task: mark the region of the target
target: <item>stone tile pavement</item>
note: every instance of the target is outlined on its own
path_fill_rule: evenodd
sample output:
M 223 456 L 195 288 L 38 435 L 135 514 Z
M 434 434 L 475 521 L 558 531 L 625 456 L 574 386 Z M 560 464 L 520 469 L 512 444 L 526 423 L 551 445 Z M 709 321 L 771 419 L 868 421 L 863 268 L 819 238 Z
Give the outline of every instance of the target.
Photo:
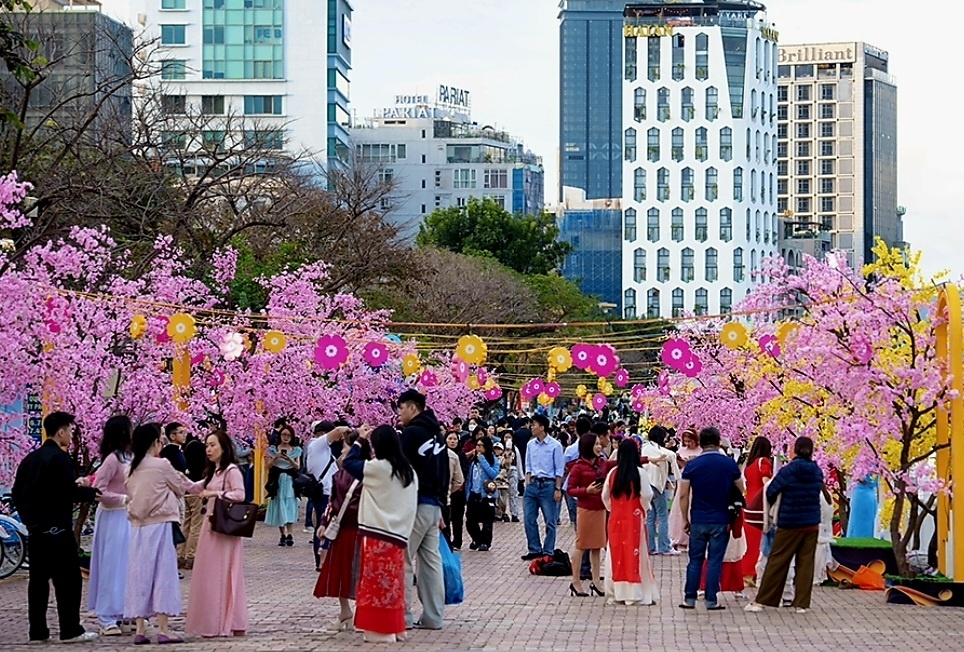
M 654 607 L 605 606 L 603 598 L 570 598 L 567 578 L 531 577 L 519 556 L 526 551 L 522 525 L 497 523 L 492 552 L 462 552 L 467 603 L 446 609 L 446 628 L 440 632 L 412 631 L 407 641 L 394 646 L 363 644 L 358 633 L 330 634 L 323 629 L 339 610 L 335 600 L 316 600 L 311 594 L 315 579 L 308 536 L 298 531 L 294 548 L 277 548 L 277 531 L 260 525 L 254 539 L 246 543 L 246 573 L 251 622 L 250 634 L 242 639 L 194 640 L 175 648 L 190 650 L 336 650 L 359 649 L 521 651 L 585 650 L 592 652 L 651 650 L 714 652 L 718 650 L 752 651 L 891 650 L 964 650 L 964 613 L 957 609 L 885 605 L 882 593 L 817 587 L 812 611 L 801 616 L 784 609 L 749 615 L 741 610 L 746 601 L 727 593 L 721 602 L 729 608 L 721 612 L 685 612 L 677 608 L 682 589 L 684 557 L 656 557 L 655 565 L 663 599 Z M 27 650 L 26 572 L 0 582 L 0 650 Z M 77 650 L 132 650 L 129 637 L 105 639 Z M 567 524 L 560 527 L 560 548 L 572 545 L 572 530 Z M 56 631 L 56 616 L 52 602 L 48 620 Z M 189 584 L 187 576 L 182 583 L 186 607 Z M 174 631 L 183 631 L 183 617 L 174 621 Z M 87 625 L 93 630 L 95 622 L 88 614 Z

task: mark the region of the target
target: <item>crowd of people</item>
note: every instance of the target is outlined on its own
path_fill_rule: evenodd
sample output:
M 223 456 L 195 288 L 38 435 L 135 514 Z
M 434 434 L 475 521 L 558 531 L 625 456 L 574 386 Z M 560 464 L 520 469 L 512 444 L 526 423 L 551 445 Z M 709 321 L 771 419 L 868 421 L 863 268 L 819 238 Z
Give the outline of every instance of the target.
M 404 641 L 407 629 L 443 629 L 445 598 L 441 546 L 484 553 L 517 542 L 494 538 L 495 522 L 523 522 L 526 562 L 554 555 L 564 504 L 575 529 L 568 594 L 573 597 L 604 596 L 610 603 L 651 605 L 660 598 L 652 557 L 688 554 L 682 609 L 694 609 L 701 596 L 708 611 L 724 609 L 719 593 L 760 587 L 747 612 L 784 604 L 804 613 L 810 607 L 812 583 L 821 579 L 829 497 L 809 439 L 799 438 L 783 466 L 768 440 L 757 436 L 743 458 L 715 428 L 649 429 L 581 414 L 553 420 L 542 413 L 511 415 L 488 424 L 475 408 L 467 419 L 441 425 L 419 391 L 407 390 L 396 400 L 398 423 L 373 426 L 321 420 L 312 424 L 304 444 L 285 418 L 276 422 L 266 454 L 266 526 L 279 529 L 278 547 L 293 547 L 300 497 L 307 498 L 305 528 L 311 532 L 316 575 L 315 597 L 338 599 L 340 610 L 329 631 L 360 630 L 366 642 Z M 218 502 L 241 503 L 252 498 L 252 474 L 238 459 L 250 455 L 250 447 L 230 438 L 225 421 L 216 415 L 199 424 L 200 438 L 180 423 L 135 425 L 121 414 L 104 423 L 99 465 L 93 475 L 77 478 L 67 449 L 75 427 L 73 415 L 55 411 L 43 420 L 47 441 L 20 463 L 12 497 L 29 529 L 29 641 L 49 640 L 46 612 L 50 581 L 56 592 L 62 642 L 89 641 L 99 633 L 85 631 L 80 622 L 81 577 L 72 520 L 73 502 L 97 502 L 89 577 L 88 605 L 105 637 L 133 632 L 135 644 L 149 643 L 148 621 L 155 619 L 158 643 L 182 642 L 168 621 L 183 611 L 179 570 L 192 570 L 185 630 L 192 637 L 243 636 L 249 628 L 242 538 L 214 530 L 212 517 Z M 793 588 L 785 586 L 793 563 Z

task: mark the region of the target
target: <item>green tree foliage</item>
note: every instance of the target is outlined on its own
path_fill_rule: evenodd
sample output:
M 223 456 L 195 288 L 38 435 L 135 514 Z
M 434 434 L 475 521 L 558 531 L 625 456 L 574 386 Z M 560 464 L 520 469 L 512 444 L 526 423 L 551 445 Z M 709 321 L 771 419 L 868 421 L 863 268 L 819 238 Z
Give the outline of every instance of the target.
M 572 249 L 571 244 L 558 241 L 559 230 L 552 215 L 545 213 L 536 216 L 511 214 L 489 198 L 470 198 L 467 206 L 438 209 L 424 220 L 416 240 L 419 245 L 429 245 L 459 253 L 478 256 L 490 256 L 511 269 L 522 274 L 548 274 L 559 266 Z

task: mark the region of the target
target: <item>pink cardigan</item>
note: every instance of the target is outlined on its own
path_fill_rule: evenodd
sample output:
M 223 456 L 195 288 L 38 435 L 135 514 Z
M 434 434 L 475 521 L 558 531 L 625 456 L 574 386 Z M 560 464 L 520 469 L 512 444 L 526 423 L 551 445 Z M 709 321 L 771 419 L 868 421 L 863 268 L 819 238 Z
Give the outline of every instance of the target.
M 140 526 L 179 521 L 180 515 L 180 498 L 187 494 L 199 494 L 203 489 L 203 481 L 193 482 L 180 472 L 176 471 L 167 459 L 156 457 L 145 457 L 126 480 L 126 486 L 129 496 L 128 517 L 132 525 Z
M 121 509 L 126 506 L 128 499 L 126 484 L 129 468 L 129 457 L 122 461 L 115 452 L 103 460 L 94 477 L 93 486 L 101 492 L 99 509 L 112 510 Z

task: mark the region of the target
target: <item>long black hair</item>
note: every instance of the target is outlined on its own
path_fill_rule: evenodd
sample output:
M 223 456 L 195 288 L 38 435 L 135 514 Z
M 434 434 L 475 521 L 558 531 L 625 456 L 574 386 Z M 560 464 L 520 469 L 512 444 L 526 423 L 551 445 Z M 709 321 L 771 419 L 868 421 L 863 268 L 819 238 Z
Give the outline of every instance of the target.
M 104 426 L 99 451 L 101 462 L 105 461 L 110 454 L 115 453 L 119 459 L 130 452 L 132 441 L 131 435 L 133 427 L 131 420 L 125 415 L 115 415 L 108 419 Z
M 394 427 L 383 425 L 376 428 L 370 435 L 370 441 L 376 459 L 388 461 L 392 469 L 392 476 L 398 478 L 405 488 L 414 482 L 414 470 L 402 451 L 399 436 Z
M 757 459 L 762 458 L 768 458 L 772 457 L 772 444 L 765 436 L 757 436 L 754 440 L 748 453 L 745 465 L 748 467 Z
M 640 453 L 639 448 L 634 440 L 627 438 L 621 441 L 617 450 L 618 462 L 612 489 L 612 495 L 618 498 L 625 497 L 630 499 L 640 496 L 641 492 L 640 465 Z
M 598 458 L 595 452 L 595 447 L 597 440 L 597 435 L 591 433 L 580 436 L 578 442 L 578 450 L 580 458 L 595 462 Z
M 475 444 L 482 444 L 483 448 L 483 456 L 492 467 L 495 463 L 494 448 L 494 444 L 491 438 L 487 436 L 482 436 Z
M 205 446 L 209 437 L 216 437 L 222 450 L 222 454 L 218 465 L 209 460 L 205 471 L 205 487 L 210 483 L 216 472 L 225 470 L 229 465 L 238 463 L 235 447 L 233 442 L 224 430 L 216 429 L 207 435 L 204 440 Z
M 156 441 L 160 440 L 161 436 L 161 431 L 160 424 L 156 423 L 148 423 L 137 426 L 134 430 L 132 436 L 132 441 L 133 457 L 130 468 L 129 475 L 132 475 L 135 470 L 142 460 L 146 457 L 147 453 Z

